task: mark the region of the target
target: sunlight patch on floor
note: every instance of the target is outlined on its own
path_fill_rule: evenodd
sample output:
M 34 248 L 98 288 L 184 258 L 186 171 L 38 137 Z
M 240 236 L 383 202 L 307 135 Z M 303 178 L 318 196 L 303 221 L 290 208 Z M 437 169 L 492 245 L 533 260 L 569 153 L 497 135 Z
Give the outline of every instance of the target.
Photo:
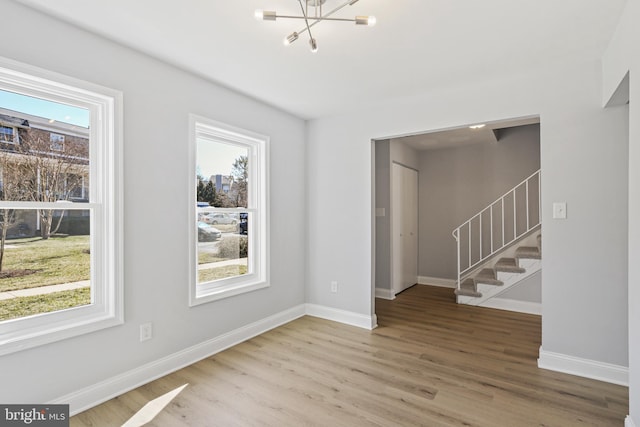
M 189 384 L 184 384 L 184 385 L 162 395 L 146 404 L 132 417 L 121 427 L 140 427 L 150 422 Z

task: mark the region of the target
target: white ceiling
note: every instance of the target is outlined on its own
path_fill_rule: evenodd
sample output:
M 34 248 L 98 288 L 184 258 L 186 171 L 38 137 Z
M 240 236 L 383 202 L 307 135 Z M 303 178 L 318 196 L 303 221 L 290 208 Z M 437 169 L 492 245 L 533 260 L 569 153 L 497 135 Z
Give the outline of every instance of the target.
M 468 126 L 420 134 L 413 135 L 389 139 L 392 143 L 396 142 L 405 144 L 418 151 L 441 149 L 442 148 L 457 148 L 470 145 L 481 144 L 496 144 L 500 139 L 500 134 L 503 129 L 534 124 L 540 123 L 538 116 L 528 118 L 512 119 L 473 125 L 485 125 L 480 128 L 472 128 Z
M 486 78 L 521 72 L 550 63 L 575 59 L 600 59 L 626 0 L 362 0 L 344 9 L 337 16 L 376 15 L 378 24 L 373 27 L 355 26 L 350 23 L 322 22 L 313 28 L 320 52 L 311 54 L 305 36 L 287 48 L 281 43 L 284 36 L 302 27 L 298 20 L 257 21 L 254 17 L 254 9 L 274 10 L 284 14 L 297 14 L 300 5 L 294 0 L 15 0 L 147 53 L 304 118 L 315 118 L 344 112 L 432 90 L 439 87 L 469 84 Z M 344 0 L 327 0 L 327 11 Z

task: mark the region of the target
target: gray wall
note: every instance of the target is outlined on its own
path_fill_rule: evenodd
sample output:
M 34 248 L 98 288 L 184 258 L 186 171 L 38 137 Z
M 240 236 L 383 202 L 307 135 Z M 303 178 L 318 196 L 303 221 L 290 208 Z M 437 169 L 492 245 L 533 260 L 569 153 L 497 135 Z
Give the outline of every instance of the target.
M 540 126 L 536 124 L 501 130 L 501 137 L 498 143 L 473 145 L 453 148 L 420 151 L 419 202 L 419 275 L 447 279 L 455 279 L 457 266 L 456 243 L 451 233 L 458 226 L 540 168 Z
M 384 209 L 384 216 L 380 216 L 376 213 L 375 224 L 375 287 L 379 289 L 391 290 L 391 230 L 390 213 L 391 197 L 390 193 L 391 177 L 390 140 L 375 141 L 375 207 L 379 209 Z
M 120 326 L 0 357 L 0 403 L 46 402 L 194 346 L 243 326 L 304 303 L 305 239 L 305 123 L 299 119 L 138 53 L 35 12 L 12 1 L 2 0 L 2 15 L 9 18 L 3 25 L 3 32 L 16 35 L 14 42 L 0 42 L 0 55 L 9 58 L 123 91 L 124 95 L 124 276 L 125 325 Z M 186 189 L 194 179 L 188 173 L 188 113 L 194 113 L 271 137 L 270 174 L 271 239 L 270 244 L 271 284 L 269 288 L 191 308 L 188 304 L 188 257 L 186 232 L 189 222 Z M 139 343 L 139 324 L 153 321 L 154 339 Z M 150 206 L 163 215 L 149 215 Z M 224 54 L 220 52 L 202 52 L 208 55 Z

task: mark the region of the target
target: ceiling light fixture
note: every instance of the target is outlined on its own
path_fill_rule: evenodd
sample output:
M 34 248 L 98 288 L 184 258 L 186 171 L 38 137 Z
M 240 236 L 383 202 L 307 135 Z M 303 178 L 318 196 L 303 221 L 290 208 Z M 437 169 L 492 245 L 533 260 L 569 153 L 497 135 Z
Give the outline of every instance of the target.
M 471 129 L 480 129 L 486 126 L 485 124 L 477 124 L 479 125 L 474 125 L 468 127 Z
M 299 19 L 304 20 L 306 26 L 299 31 L 294 32 L 284 38 L 284 45 L 289 45 L 298 39 L 299 35 L 305 32 L 309 33 L 309 42 L 312 52 L 317 52 L 318 48 L 317 42 L 311 32 L 311 28 L 315 25 L 323 21 L 334 21 L 353 22 L 357 25 L 361 25 L 372 26 L 376 24 L 376 18 L 373 16 L 357 16 L 353 19 L 345 18 L 335 18 L 331 16 L 346 6 L 352 5 L 359 0 L 348 0 L 339 6 L 323 14 L 323 6 L 326 0 L 306 0 L 303 6 L 303 0 L 297 0 L 300 6 L 302 15 L 279 15 L 274 11 L 255 10 L 255 17 L 260 20 L 270 21 L 274 21 L 278 18 L 295 19 Z

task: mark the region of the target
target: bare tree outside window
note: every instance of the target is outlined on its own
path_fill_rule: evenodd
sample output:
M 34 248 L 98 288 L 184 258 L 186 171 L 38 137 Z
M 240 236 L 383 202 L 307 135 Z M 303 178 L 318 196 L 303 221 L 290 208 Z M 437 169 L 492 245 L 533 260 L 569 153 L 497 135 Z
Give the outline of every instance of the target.
M 247 207 L 248 181 L 248 156 L 241 156 L 235 160 L 232 166 L 233 187 L 232 192 L 233 202 L 235 207 Z
M 19 200 L 47 202 L 70 201 L 74 195 L 81 193 L 87 175 L 88 159 L 88 144 L 77 143 L 75 144 L 65 143 L 61 151 L 51 151 L 49 138 L 38 132 L 27 132 L 21 139 L 21 144 L 16 149 L 13 160 L 6 165 L 9 172 L 17 175 L 22 176 L 22 188 L 16 190 L 22 193 Z M 40 209 L 39 214 L 41 225 L 41 238 L 47 239 L 58 230 L 64 216 L 65 210 Z
M 0 170 L 1 174 L 0 193 L 0 200 L 5 201 L 19 201 L 21 196 L 20 185 L 20 177 L 17 170 L 13 167 L 14 164 L 11 158 L 14 155 L 4 152 L 0 154 Z M 3 265 L 5 250 L 5 245 L 8 229 L 15 224 L 15 209 L 0 209 L 0 272 L 3 272 Z

